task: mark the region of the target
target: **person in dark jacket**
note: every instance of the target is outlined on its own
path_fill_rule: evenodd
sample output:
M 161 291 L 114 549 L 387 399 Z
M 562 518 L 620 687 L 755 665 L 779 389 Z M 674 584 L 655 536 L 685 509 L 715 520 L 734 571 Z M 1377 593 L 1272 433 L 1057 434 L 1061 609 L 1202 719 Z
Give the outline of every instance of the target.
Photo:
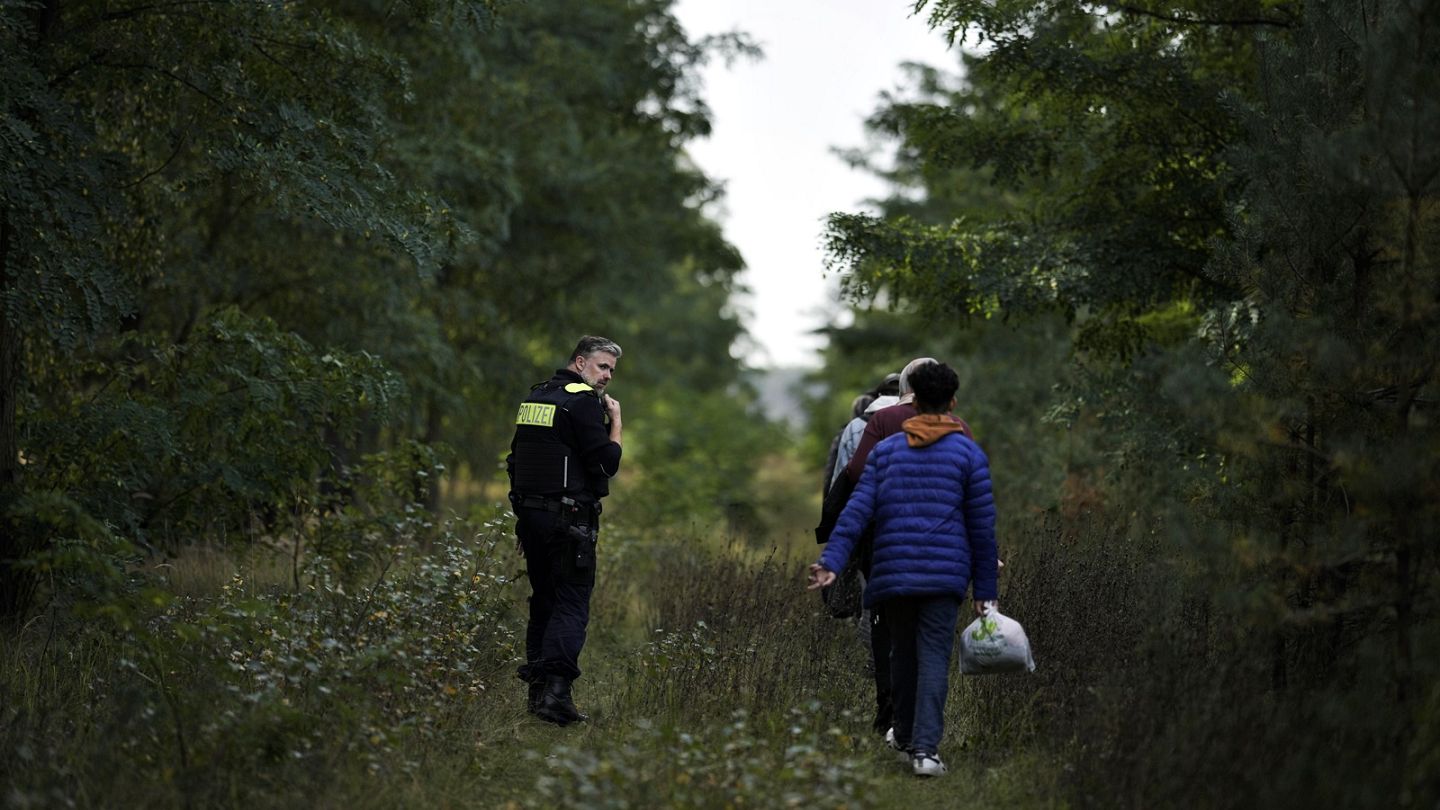
M 861 419 L 870 405 L 876 400 L 877 396 L 874 391 L 867 391 L 855 397 L 852 402 L 851 413 L 851 419 L 833 437 L 828 450 L 822 480 L 821 494 L 822 498 L 829 489 L 833 482 L 835 474 L 843 470 L 844 462 L 839 462 L 841 441 L 853 422 Z
M 899 400 L 870 414 L 859 434 L 859 442 L 841 474 L 836 474 L 834 483 L 823 502 L 821 524 L 816 528 L 817 542 L 826 542 L 849 498 L 871 451 L 880 440 L 900 432 L 904 421 L 917 415 L 910 379 L 917 368 L 938 363 L 933 357 L 920 357 L 912 360 L 904 366 L 897 380 Z M 881 610 L 870 609 L 868 603 L 863 611 L 866 618 L 866 637 L 871 651 L 871 671 L 875 686 L 875 711 L 872 727 L 892 744 L 894 739 L 893 706 L 890 679 L 890 633 Z M 868 586 L 871 564 L 871 532 L 867 531 L 859 539 L 855 552 L 862 575 L 861 580 Z M 969 426 L 957 417 L 946 416 L 960 425 L 962 433 L 973 439 Z
M 573 704 L 572 683 L 580 677 L 579 656 L 585 642 L 590 600 L 595 581 L 601 499 L 609 493 L 608 480 L 617 474 L 621 457 L 622 425 L 620 404 L 605 393 L 622 352 L 615 341 L 588 335 L 579 341 L 567 366 L 534 387 L 519 408 L 507 468 L 510 481 L 510 500 L 517 519 L 516 531 L 525 559 L 532 591 L 526 635 L 526 660 L 517 673 L 528 686 L 528 710 L 542 719 L 562 726 L 587 719 Z
M 936 363 L 935 358 L 921 357 L 913 360 L 902 370 L 899 380 L 899 402 L 877 411 L 868 418 L 857 446 L 845 466 L 845 472 L 852 484 L 858 481 L 870 452 L 879 441 L 900 431 L 902 422 L 918 414 L 914 402 L 914 394 L 909 385 L 909 380 L 915 369 L 923 365 Z M 952 416 L 961 426 L 961 432 L 973 440 L 974 434 L 963 420 Z
M 871 415 L 880 409 L 898 403 L 899 373 L 889 373 L 877 387 L 856 398 L 852 406 L 852 418 L 832 441 L 826 465 L 822 495 L 828 492 L 843 471 L 856 450 L 862 433 Z
M 997 600 L 998 561 L 995 528 L 996 513 L 986 454 L 947 413 L 954 406 L 959 377 L 945 364 L 926 363 L 912 371 L 909 380 L 918 414 L 902 423 L 902 432 L 877 443 L 819 561 L 810 566 L 810 589 L 823 587 L 842 569 L 869 522 L 875 521 L 871 572 L 864 598 L 867 607 L 881 606 L 891 635 L 891 686 L 894 696 L 894 747 L 910 752 L 912 769 L 917 776 L 936 776 L 946 772 L 937 752 L 943 732 L 943 711 L 948 689 L 948 675 L 959 604 L 971 591 L 978 614 L 983 603 Z

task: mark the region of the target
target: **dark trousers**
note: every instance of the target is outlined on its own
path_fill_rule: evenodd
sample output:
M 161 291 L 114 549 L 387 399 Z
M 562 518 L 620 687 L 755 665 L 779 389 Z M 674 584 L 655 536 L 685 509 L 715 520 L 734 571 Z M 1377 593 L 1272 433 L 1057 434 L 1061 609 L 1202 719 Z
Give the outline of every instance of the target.
M 936 754 L 943 732 L 944 707 L 948 693 L 949 668 L 960 601 L 952 596 L 906 597 L 887 600 L 883 607 L 884 618 L 891 631 L 891 662 L 895 736 L 899 745 L 917 752 Z
M 884 734 L 893 726 L 893 713 L 891 661 L 892 634 L 884 616 L 884 604 L 880 603 L 869 609 L 864 616 L 870 621 L 868 635 L 871 657 L 871 671 L 874 679 L 876 708 L 872 726 L 877 733 Z M 858 557 L 866 588 L 868 588 L 873 560 L 873 523 L 862 534 L 857 543 L 856 553 Z
M 574 681 L 581 673 L 578 660 L 585 641 L 589 617 L 589 607 L 595 580 L 595 559 L 593 538 L 587 550 L 570 530 L 570 521 L 561 515 L 543 510 L 521 508 L 516 510 L 517 520 L 516 532 L 522 546 L 532 593 L 529 599 L 529 617 L 526 633 L 526 663 L 517 670 L 521 679 L 534 684 L 556 674 Z
M 872 726 L 877 733 L 884 734 L 893 724 L 891 651 L 892 647 L 891 629 L 884 616 L 884 604 L 878 604 L 869 611 L 870 627 L 870 648 L 875 689 L 876 710 Z

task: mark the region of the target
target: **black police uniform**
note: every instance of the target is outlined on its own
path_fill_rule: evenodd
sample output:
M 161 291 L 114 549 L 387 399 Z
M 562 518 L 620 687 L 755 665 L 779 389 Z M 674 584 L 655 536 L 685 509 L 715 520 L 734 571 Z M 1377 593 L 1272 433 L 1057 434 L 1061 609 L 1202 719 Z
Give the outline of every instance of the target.
M 565 703 L 569 706 L 569 683 L 581 676 L 578 659 L 584 643 L 595 576 L 600 499 L 608 494 L 608 480 L 617 473 L 622 449 L 609 439 L 609 415 L 599 394 L 574 371 L 561 369 L 550 379 L 533 387 L 517 413 L 516 430 L 507 464 L 511 486 L 510 498 L 517 518 L 516 531 L 524 553 L 532 591 L 526 638 L 526 662 L 518 670 L 519 677 L 531 685 L 531 710 L 535 712 L 544 683 L 563 690 Z

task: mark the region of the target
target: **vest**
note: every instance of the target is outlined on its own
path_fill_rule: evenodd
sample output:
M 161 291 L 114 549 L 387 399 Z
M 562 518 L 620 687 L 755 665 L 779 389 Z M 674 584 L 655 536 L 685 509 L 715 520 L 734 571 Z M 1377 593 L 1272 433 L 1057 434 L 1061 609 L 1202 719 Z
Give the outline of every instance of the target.
M 608 477 L 601 472 L 588 470 L 578 451 L 567 442 L 575 437 L 569 405 L 580 397 L 596 398 L 595 389 L 582 382 L 569 382 L 552 378 L 533 387 L 527 399 L 520 405 L 516 419 L 516 431 L 513 448 L 513 491 L 521 495 L 553 497 L 565 496 L 584 501 L 591 501 L 608 495 Z

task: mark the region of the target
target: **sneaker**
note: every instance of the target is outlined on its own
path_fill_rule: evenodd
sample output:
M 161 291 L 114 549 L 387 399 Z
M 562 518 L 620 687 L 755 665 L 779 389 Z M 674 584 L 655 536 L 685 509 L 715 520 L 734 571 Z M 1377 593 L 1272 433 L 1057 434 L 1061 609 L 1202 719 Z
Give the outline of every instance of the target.
M 917 753 L 911 758 L 912 770 L 915 776 L 922 777 L 933 777 L 940 776 L 946 773 L 946 767 L 936 754 L 928 753 Z
M 902 762 L 908 762 L 910 759 L 910 754 L 906 746 L 901 745 L 896 738 L 894 729 L 892 726 L 886 733 L 884 740 L 886 747 L 899 757 Z

